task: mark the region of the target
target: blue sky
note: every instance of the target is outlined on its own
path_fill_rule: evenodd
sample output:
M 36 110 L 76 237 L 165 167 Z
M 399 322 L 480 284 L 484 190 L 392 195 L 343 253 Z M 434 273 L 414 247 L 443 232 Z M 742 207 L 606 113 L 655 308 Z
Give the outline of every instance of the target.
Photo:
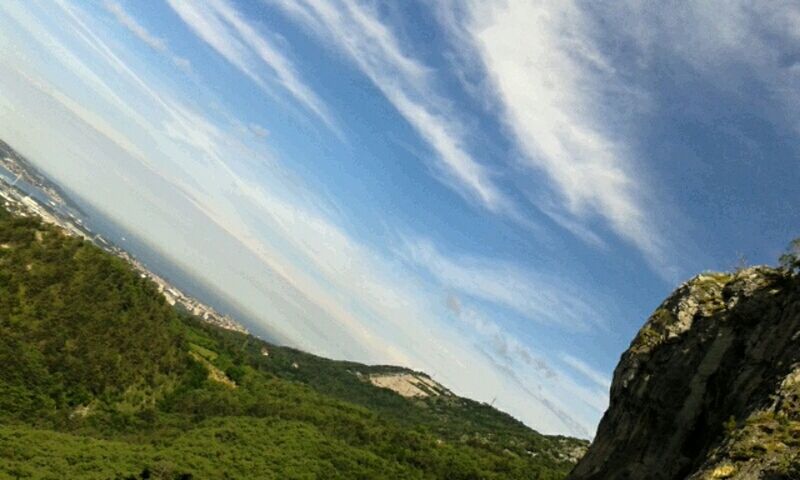
M 495 405 L 543 432 L 591 436 L 608 402 L 608 385 L 617 360 L 647 316 L 678 283 L 700 271 L 732 268 L 742 255 L 751 263 L 773 262 L 798 229 L 800 196 L 797 146 L 800 115 L 800 7 L 794 2 L 679 2 L 657 10 L 635 2 L 505 1 L 372 2 L 349 0 L 180 1 L 11 1 L 0 4 L 0 136 L 79 196 L 242 311 L 250 330 L 324 356 L 403 365 L 426 371 L 458 393 Z

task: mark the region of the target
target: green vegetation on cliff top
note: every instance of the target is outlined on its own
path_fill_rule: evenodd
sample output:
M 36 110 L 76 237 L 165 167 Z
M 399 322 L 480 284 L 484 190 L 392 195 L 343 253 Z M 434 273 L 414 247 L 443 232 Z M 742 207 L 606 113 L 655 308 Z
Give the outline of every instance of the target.
M 34 219 L 15 217 L 0 208 L 0 479 L 34 478 L 107 479 L 120 478 L 207 479 L 314 479 L 445 478 L 450 479 L 563 478 L 573 465 L 566 455 L 586 445 L 582 440 L 540 435 L 490 406 L 449 395 L 410 400 L 363 380 L 370 373 L 400 371 L 397 367 L 378 367 L 328 360 L 205 324 L 170 307 L 150 282 L 142 278 L 123 261 L 79 239 L 68 237 Z

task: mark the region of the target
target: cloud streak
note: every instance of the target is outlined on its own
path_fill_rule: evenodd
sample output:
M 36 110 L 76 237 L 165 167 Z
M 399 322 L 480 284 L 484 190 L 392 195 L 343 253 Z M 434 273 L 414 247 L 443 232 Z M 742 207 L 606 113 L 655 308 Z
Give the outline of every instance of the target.
M 498 213 L 513 210 L 513 205 L 495 181 L 493 172 L 470 154 L 464 129 L 455 119 L 456 115 L 445 107 L 445 102 L 432 87 L 428 68 L 404 52 L 400 42 L 385 23 L 381 21 L 373 10 L 353 0 L 276 0 L 269 2 L 277 5 L 292 18 L 342 53 L 360 69 L 425 141 L 436 154 L 435 166 L 445 182 L 465 197 L 490 211 Z
M 473 329 L 476 333 L 489 339 L 489 344 L 494 354 L 503 359 L 508 363 L 520 362 L 528 367 L 533 368 L 541 375 L 547 378 L 553 378 L 557 375 L 547 361 L 535 354 L 527 347 L 501 329 L 499 325 L 486 319 L 474 310 L 463 306 L 461 301 L 454 295 L 449 295 L 446 302 L 447 306 L 456 316 L 460 320 Z
M 588 418 L 596 418 L 608 407 L 608 387 L 599 392 L 595 385 L 587 387 L 577 382 L 567 373 L 554 366 L 547 353 L 534 351 L 531 347 L 522 343 L 487 315 L 473 306 L 463 302 L 453 295 L 449 295 L 446 302 L 449 309 L 460 321 L 470 329 L 476 346 L 494 366 L 531 397 L 535 399 L 540 408 L 544 409 L 579 435 L 585 437 L 591 436 L 592 425 Z M 565 398 L 570 398 L 569 413 L 562 407 Z M 586 368 L 596 374 L 598 380 L 602 375 Z
M 282 98 L 273 90 L 268 80 L 279 85 L 291 94 L 294 99 L 319 118 L 330 128 L 339 134 L 336 124 L 326 105 L 301 77 L 293 63 L 271 42 L 250 23 L 226 0 L 211 0 L 207 2 L 186 2 L 178 0 L 167 0 L 172 9 L 195 34 L 224 58 L 274 98 Z
M 687 2 L 676 5 L 672 16 L 659 16 L 632 1 L 616 13 L 607 15 L 616 23 L 627 21 L 631 28 L 627 40 L 636 47 L 636 53 L 642 63 L 653 64 L 665 55 L 683 60 L 696 72 L 713 82 L 715 86 L 741 100 L 747 96 L 742 91 L 749 93 L 745 83 L 755 80 L 766 93 L 757 100 L 763 102 L 761 114 L 779 122 L 785 120 L 773 114 L 780 112 L 791 116 L 795 131 L 800 131 L 800 97 L 797 86 L 800 81 L 800 64 L 797 53 L 800 46 L 800 5 L 793 1 L 755 2 L 736 0 L 728 2 Z
M 653 264 L 663 266 L 666 245 L 654 223 L 642 190 L 644 180 L 637 175 L 626 146 L 607 125 L 618 125 L 623 119 L 613 118 L 614 109 L 602 107 L 606 101 L 618 104 L 620 96 L 630 95 L 629 86 L 622 83 L 614 66 L 597 47 L 592 20 L 577 3 L 552 1 L 530 2 L 512 2 L 472 3 L 469 23 L 464 27 L 489 76 L 491 87 L 503 108 L 503 119 L 525 154 L 525 166 L 547 175 L 565 211 L 575 218 L 583 219 L 590 215 L 600 216 L 618 234 L 638 247 Z
M 575 331 L 587 331 L 598 327 L 605 328 L 598 315 L 599 309 L 590 298 L 586 298 L 586 289 L 577 288 L 564 279 L 520 269 L 504 262 L 485 258 L 472 258 L 468 256 L 445 256 L 431 242 L 424 240 L 407 240 L 403 253 L 411 262 L 429 273 L 446 289 L 510 309 L 522 316 L 542 325 L 554 326 Z
M 104 4 L 105 8 L 115 17 L 117 21 L 152 49 L 167 56 L 173 64 L 187 73 L 191 72 L 191 63 L 186 58 L 178 56 L 171 52 L 165 39 L 152 34 L 132 16 L 118 3 L 112 0 L 106 0 Z

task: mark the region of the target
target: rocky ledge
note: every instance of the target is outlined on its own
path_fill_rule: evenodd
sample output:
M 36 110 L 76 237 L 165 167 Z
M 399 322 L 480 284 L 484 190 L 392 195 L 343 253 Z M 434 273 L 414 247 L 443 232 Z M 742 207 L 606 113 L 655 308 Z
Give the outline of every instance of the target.
M 730 274 L 702 274 L 683 284 L 653 313 L 622 357 L 614 373 L 609 408 L 601 422 L 594 443 L 567 479 L 573 480 L 660 479 L 729 479 L 800 480 L 800 276 L 789 269 L 753 267 Z

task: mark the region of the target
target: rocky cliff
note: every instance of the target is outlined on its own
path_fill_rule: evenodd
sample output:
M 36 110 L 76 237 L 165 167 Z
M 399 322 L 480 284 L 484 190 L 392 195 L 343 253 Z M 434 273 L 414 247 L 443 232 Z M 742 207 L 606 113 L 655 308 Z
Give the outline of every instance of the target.
M 733 274 L 702 274 L 682 285 L 653 313 L 623 356 L 614 373 L 609 408 L 601 422 L 593 444 L 568 478 L 572 480 L 661 479 L 735 479 L 800 480 L 800 276 L 787 269 L 752 267 Z

